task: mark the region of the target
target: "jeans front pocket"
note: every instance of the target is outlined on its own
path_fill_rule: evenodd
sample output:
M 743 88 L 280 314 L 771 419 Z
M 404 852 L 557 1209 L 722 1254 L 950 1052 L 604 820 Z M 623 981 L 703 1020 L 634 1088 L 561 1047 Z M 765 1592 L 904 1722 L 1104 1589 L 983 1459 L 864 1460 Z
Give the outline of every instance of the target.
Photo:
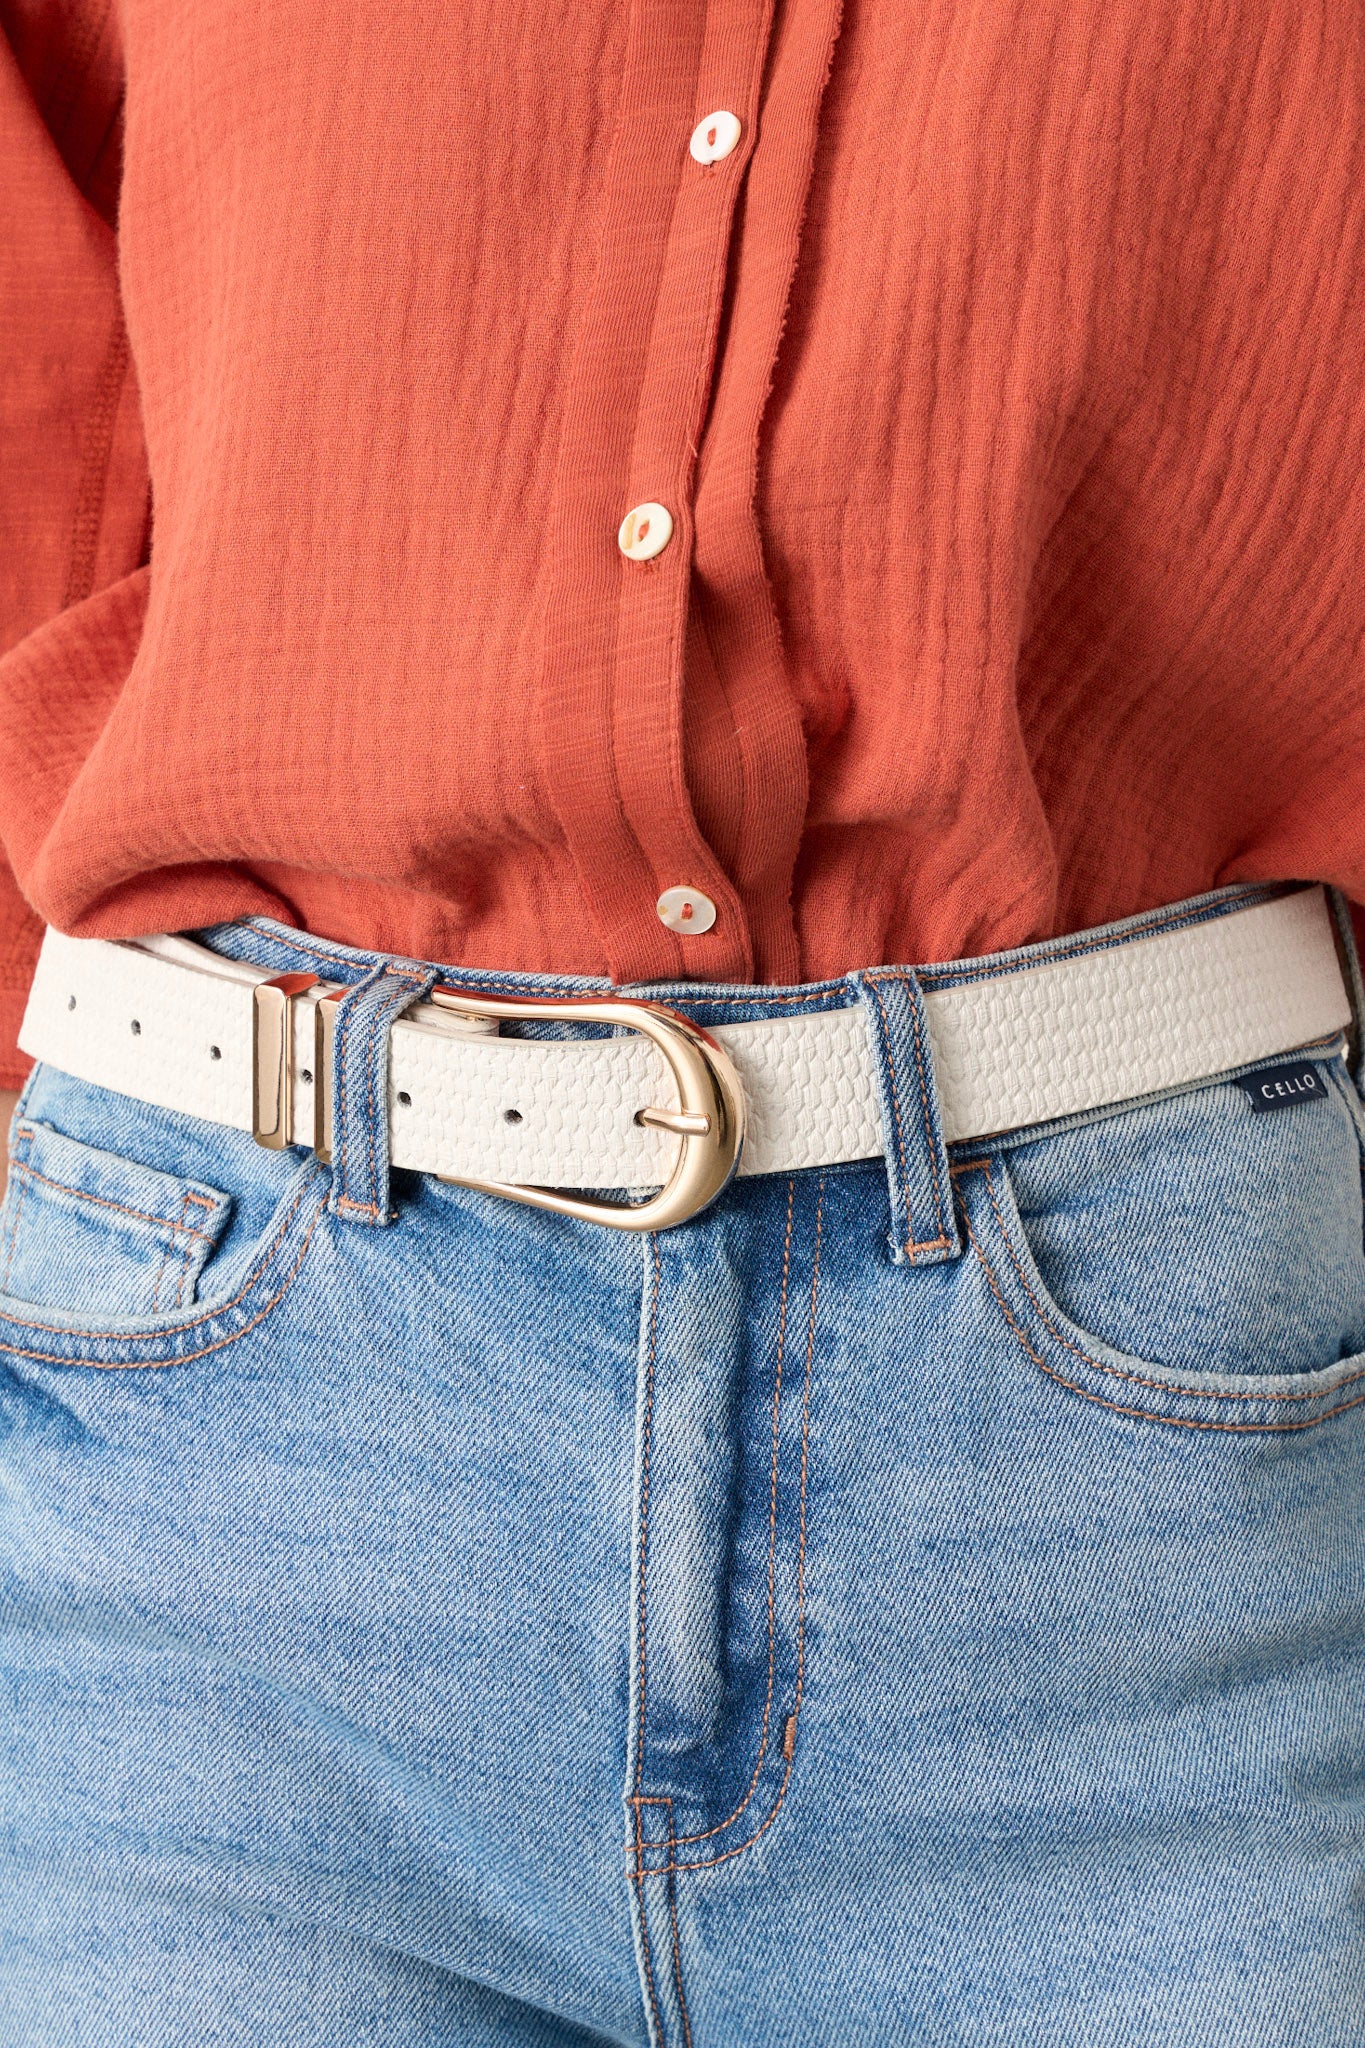
M 1049 1295 L 1065 1316 L 1115 1350 L 1188 1372 L 1229 1375 L 1309 1372 L 1365 1349 L 1365 1234 L 1359 1102 L 1337 1047 L 1301 1056 L 1293 1093 L 1265 1063 L 1218 1081 L 1107 1112 L 1068 1127 L 1018 1133 L 990 1147 L 1004 1162 L 993 1178 L 1009 1180 L 1021 1232 Z
M 329 1179 L 315 1160 L 293 1149 L 268 1153 L 244 1133 L 168 1111 L 86 1084 L 40 1064 L 29 1079 L 12 1126 L 10 1178 L 0 1217 L 0 1354 L 34 1365 L 160 1366 L 208 1357 L 261 1323 L 291 1289 L 321 1221 Z
M 1365 1403 L 1365 1349 L 1349 1352 L 1312 1369 L 1278 1370 L 1272 1354 L 1261 1371 L 1228 1372 L 1173 1365 L 1124 1351 L 1077 1323 L 1051 1293 L 1026 1234 L 1003 1154 L 959 1164 L 954 1177 L 969 1242 L 1013 1349 L 1059 1388 L 1120 1416 L 1172 1424 L 1186 1430 L 1238 1435 L 1301 1431 Z M 1165 1276 L 1168 1287 L 1179 1287 L 1179 1274 Z
M 150 1316 L 194 1303 L 200 1273 L 221 1239 L 231 1208 L 231 1197 L 205 1183 L 184 1178 L 66 1136 L 48 1124 L 20 1116 L 13 1128 L 9 1180 L 0 1222 L 0 1291 L 43 1307 L 96 1309 L 111 1315 Z

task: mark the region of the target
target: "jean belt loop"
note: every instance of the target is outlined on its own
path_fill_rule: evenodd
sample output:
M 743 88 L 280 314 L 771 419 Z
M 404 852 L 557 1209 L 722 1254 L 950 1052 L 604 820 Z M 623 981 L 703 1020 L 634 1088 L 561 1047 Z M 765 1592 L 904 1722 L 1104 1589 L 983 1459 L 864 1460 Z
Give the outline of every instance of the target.
M 324 1157 L 329 1149 L 334 1180 L 329 1204 L 334 1214 L 357 1224 L 385 1225 L 393 1220 L 389 1181 L 389 1043 L 392 1024 L 410 1006 L 425 999 L 436 973 L 383 962 L 335 1004 L 330 1033 L 330 1133 L 319 1133 Z
M 858 972 L 849 977 L 861 1000 L 873 1050 L 890 1195 L 892 1258 L 898 1263 L 924 1266 L 957 1258 L 963 1249 L 955 1208 L 927 1015 L 919 982 L 910 969 L 890 968 Z
M 1357 935 L 1351 904 L 1339 889 L 1328 886 L 1327 897 L 1337 938 L 1339 954 L 1352 1008 L 1352 1025 L 1349 1036 L 1348 1057 L 1351 1073 L 1358 1086 L 1365 1085 L 1365 984 Z

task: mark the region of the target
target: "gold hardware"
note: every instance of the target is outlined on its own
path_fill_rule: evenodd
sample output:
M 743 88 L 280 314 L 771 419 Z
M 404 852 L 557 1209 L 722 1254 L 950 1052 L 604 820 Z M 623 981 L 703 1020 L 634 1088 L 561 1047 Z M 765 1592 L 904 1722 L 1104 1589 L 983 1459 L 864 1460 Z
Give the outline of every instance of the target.
M 636 1113 L 635 1122 L 640 1126 L 662 1129 L 674 1134 L 706 1136 L 712 1128 L 710 1115 L 691 1115 L 681 1112 L 649 1106 Z
M 650 1040 L 662 1053 L 678 1091 L 679 1110 L 646 1109 L 637 1121 L 677 1133 L 681 1141 L 671 1174 L 660 1192 L 638 1205 L 615 1203 L 541 1187 L 441 1176 L 451 1182 L 605 1226 L 639 1232 L 664 1230 L 690 1219 L 716 1199 L 737 1171 L 744 1135 L 744 1101 L 740 1078 L 726 1051 L 704 1029 L 658 1003 L 607 996 L 556 998 L 522 1001 L 436 985 L 426 1001 L 469 1018 L 570 1020 L 626 1026 Z
M 295 998 L 317 984 L 316 975 L 290 972 L 256 985 L 253 991 L 253 1137 L 265 1149 L 282 1150 L 292 1141 L 294 1008 Z
M 332 1158 L 332 1093 L 333 1049 L 336 1014 L 342 999 L 341 993 L 319 998 L 314 1007 L 314 1146 L 317 1159 L 328 1165 Z

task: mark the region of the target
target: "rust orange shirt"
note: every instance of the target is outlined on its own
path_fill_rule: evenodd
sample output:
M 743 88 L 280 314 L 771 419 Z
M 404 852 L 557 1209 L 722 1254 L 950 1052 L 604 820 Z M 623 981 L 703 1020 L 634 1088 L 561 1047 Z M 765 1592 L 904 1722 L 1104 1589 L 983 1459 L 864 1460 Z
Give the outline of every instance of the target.
M 0 830 L 10 867 L 0 938 L 7 1059 L 41 917 L 77 933 L 119 936 L 263 911 L 339 938 L 462 963 L 656 977 L 788 979 L 1014 945 L 1247 877 L 1327 878 L 1365 896 L 1365 16 L 1339 0 L 735 0 L 0 0 Z M 714 899 L 714 928 L 679 936 L 655 912 L 674 885 Z M 662 506 L 672 537 L 644 561 L 617 545 L 625 514 Z

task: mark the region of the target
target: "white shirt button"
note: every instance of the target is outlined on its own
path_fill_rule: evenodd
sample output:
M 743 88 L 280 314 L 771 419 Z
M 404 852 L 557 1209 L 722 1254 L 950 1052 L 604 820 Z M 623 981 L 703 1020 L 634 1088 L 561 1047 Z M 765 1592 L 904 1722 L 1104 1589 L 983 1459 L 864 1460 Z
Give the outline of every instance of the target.
M 714 903 L 702 892 L 682 886 L 668 888 L 658 898 L 656 910 L 661 923 L 670 930 L 685 935 L 698 935 L 711 929 L 716 924 L 717 912 Z
M 691 157 L 700 164 L 707 165 L 720 161 L 731 153 L 739 142 L 742 131 L 742 123 L 731 111 L 719 110 L 707 116 L 693 131 L 689 144 Z
M 673 519 L 667 508 L 658 503 L 646 502 L 633 507 L 622 521 L 618 531 L 618 544 L 622 553 L 632 561 L 647 561 L 658 555 L 667 545 L 673 534 Z

